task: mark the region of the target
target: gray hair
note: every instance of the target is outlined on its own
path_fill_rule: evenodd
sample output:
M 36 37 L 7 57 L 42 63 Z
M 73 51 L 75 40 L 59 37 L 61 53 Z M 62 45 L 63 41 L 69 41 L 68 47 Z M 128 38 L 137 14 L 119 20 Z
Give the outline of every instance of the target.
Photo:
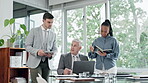
M 81 45 L 82 47 L 81 41 L 79 39 L 75 39 L 71 42 L 78 42 L 80 47 Z

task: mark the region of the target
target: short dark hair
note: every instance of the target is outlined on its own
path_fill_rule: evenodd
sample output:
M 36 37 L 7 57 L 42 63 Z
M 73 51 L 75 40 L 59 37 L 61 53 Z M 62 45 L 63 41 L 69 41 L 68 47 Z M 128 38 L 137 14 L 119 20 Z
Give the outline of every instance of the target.
M 53 19 L 55 17 L 53 15 L 47 12 L 45 13 L 44 13 L 43 17 L 44 21 L 46 19 Z

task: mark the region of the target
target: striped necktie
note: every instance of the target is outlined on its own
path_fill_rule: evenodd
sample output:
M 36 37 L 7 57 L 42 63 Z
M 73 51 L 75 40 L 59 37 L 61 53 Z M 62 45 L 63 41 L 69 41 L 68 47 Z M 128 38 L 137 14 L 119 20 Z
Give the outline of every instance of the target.
M 73 56 L 74 61 L 78 61 L 78 56 Z

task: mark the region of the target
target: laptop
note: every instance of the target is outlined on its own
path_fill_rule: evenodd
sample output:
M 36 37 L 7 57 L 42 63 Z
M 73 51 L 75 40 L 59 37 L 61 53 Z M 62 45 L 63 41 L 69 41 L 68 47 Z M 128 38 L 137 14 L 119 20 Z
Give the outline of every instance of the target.
M 77 74 L 78 75 L 80 74 L 78 73 L 89 72 L 91 74 L 95 73 L 94 72 L 94 67 L 95 61 L 74 61 L 73 66 L 73 73 Z

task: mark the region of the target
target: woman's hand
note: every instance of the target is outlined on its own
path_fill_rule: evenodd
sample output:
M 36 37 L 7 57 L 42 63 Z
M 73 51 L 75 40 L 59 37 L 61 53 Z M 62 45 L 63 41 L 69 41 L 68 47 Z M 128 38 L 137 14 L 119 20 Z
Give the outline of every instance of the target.
M 102 56 L 106 56 L 107 54 L 108 53 L 98 51 L 99 55 Z
M 94 50 L 93 46 L 90 46 L 90 51 L 93 52 L 94 52 Z

